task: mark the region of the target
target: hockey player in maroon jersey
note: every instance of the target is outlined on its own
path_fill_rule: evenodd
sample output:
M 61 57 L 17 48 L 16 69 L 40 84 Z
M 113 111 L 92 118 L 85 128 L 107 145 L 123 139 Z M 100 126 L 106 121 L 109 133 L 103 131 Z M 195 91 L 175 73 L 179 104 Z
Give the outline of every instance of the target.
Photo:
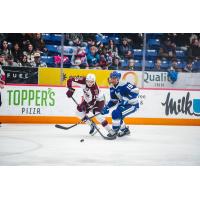
M 3 89 L 5 84 L 5 74 L 2 68 L 1 67 L 0 65 L 0 89 Z M 1 96 L 1 90 L 0 93 L 0 107 L 2 105 Z
M 1 95 L 1 89 L 3 89 L 5 84 L 5 74 L 2 68 L 1 69 L 1 64 L 0 67 L 0 108 L 2 104 Z M 1 123 L 0 121 L 0 125 L 1 127 Z
M 73 83 L 80 85 L 83 90 L 83 101 L 77 107 L 77 115 L 82 119 L 86 119 L 86 122 L 91 128 L 89 133 L 92 135 L 95 134 L 95 128 L 90 121 L 91 120 L 87 120 L 86 115 L 91 111 L 94 115 L 99 113 L 100 114 L 96 116 L 97 119 L 101 124 L 108 132 L 109 133 L 113 131 L 110 126 L 109 126 L 107 121 L 100 113 L 105 104 L 105 101 L 104 96 L 99 89 L 96 83 L 96 78 L 94 74 L 89 74 L 85 77 L 77 78 L 72 78 L 68 79 L 67 84 L 68 89 L 66 93 L 67 97 L 70 98 L 72 97 L 75 90 L 73 87 Z

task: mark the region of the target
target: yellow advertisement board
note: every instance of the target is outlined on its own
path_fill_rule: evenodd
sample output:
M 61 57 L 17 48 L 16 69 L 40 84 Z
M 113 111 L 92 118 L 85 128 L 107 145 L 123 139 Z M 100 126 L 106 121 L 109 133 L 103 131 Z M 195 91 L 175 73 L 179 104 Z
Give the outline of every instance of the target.
M 40 68 L 39 71 L 39 82 L 38 80 L 39 85 L 54 85 L 52 86 L 62 85 L 66 85 L 66 81 L 71 77 L 73 76 L 74 77 L 85 76 L 89 73 L 92 73 L 96 75 L 96 80 L 98 85 L 102 87 L 108 87 L 108 78 L 110 74 L 113 71 L 107 70 L 94 70 L 76 69 L 63 69 L 63 74 L 61 74 L 61 69 L 57 68 Z M 61 75 L 63 76 L 62 79 L 62 84 L 61 83 Z
M 61 70 L 60 68 L 39 68 L 39 77 L 38 84 L 41 85 L 64 86 L 66 85 L 66 81 L 71 77 L 76 77 L 85 76 L 89 73 L 92 73 L 96 75 L 96 79 L 98 86 L 103 87 L 107 87 L 109 86 L 108 82 L 108 78 L 112 70 L 96 70 L 76 69 L 65 69 Z M 141 76 L 140 72 L 128 71 L 120 71 L 122 76 L 122 80 L 126 80 L 135 84 L 139 87 L 140 87 L 141 80 Z M 62 75 L 62 80 L 61 78 Z M 63 74 L 62 72 L 63 70 Z

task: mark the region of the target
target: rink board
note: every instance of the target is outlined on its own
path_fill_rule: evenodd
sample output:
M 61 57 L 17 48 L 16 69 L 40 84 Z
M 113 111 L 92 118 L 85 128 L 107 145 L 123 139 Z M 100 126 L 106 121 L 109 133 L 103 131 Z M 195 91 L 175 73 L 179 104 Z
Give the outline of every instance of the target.
M 76 106 L 72 100 L 65 96 L 66 91 L 65 87 L 25 86 L 8 85 L 1 91 L 2 95 L 2 105 L 0 108 L 0 121 L 4 123 L 53 123 L 51 124 L 60 123 L 75 123 L 79 121 L 76 114 Z M 127 124 L 141 124 L 164 125 L 200 125 L 200 91 L 197 89 L 190 90 L 150 89 L 141 89 L 139 97 L 140 109 L 135 113 L 126 118 L 125 120 Z M 82 90 L 77 87 L 74 96 L 77 101 L 80 102 L 82 98 Z M 100 88 L 105 95 L 107 102 L 109 99 L 109 88 Z M 111 124 L 110 114 L 106 115 L 107 119 Z

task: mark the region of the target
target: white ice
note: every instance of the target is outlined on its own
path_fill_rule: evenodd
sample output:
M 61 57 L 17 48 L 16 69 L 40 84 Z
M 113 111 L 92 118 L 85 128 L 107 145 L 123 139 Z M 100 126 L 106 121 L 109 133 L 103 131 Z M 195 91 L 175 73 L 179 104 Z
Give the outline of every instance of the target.
M 3 124 L 0 128 L 0 166 L 11 165 L 11 166 L 24 165 L 28 166 L 37 165 L 46 165 L 44 166 L 55 165 L 57 166 L 62 165 L 103 165 L 107 166 L 122 165 L 144 165 L 148 166 L 157 165 L 200 165 L 200 126 L 154 126 L 130 125 L 131 135 L 111 141 L 105 140 L 98 134 L 91 136 L 88 133 L 89 127 L 86 125 L 80 125 L 69 130 L 62 130 L 56 128 L 52 125 Z M 79 141 L 84 138 L 84 142 Z

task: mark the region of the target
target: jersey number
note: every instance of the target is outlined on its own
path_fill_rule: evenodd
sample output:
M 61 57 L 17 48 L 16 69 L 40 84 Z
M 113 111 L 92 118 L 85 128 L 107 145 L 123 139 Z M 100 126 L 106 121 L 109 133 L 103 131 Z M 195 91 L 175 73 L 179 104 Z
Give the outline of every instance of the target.
M 129 84 L 128 83 L 127 87 L 129 90 L 133 89 L 133 85 Z

